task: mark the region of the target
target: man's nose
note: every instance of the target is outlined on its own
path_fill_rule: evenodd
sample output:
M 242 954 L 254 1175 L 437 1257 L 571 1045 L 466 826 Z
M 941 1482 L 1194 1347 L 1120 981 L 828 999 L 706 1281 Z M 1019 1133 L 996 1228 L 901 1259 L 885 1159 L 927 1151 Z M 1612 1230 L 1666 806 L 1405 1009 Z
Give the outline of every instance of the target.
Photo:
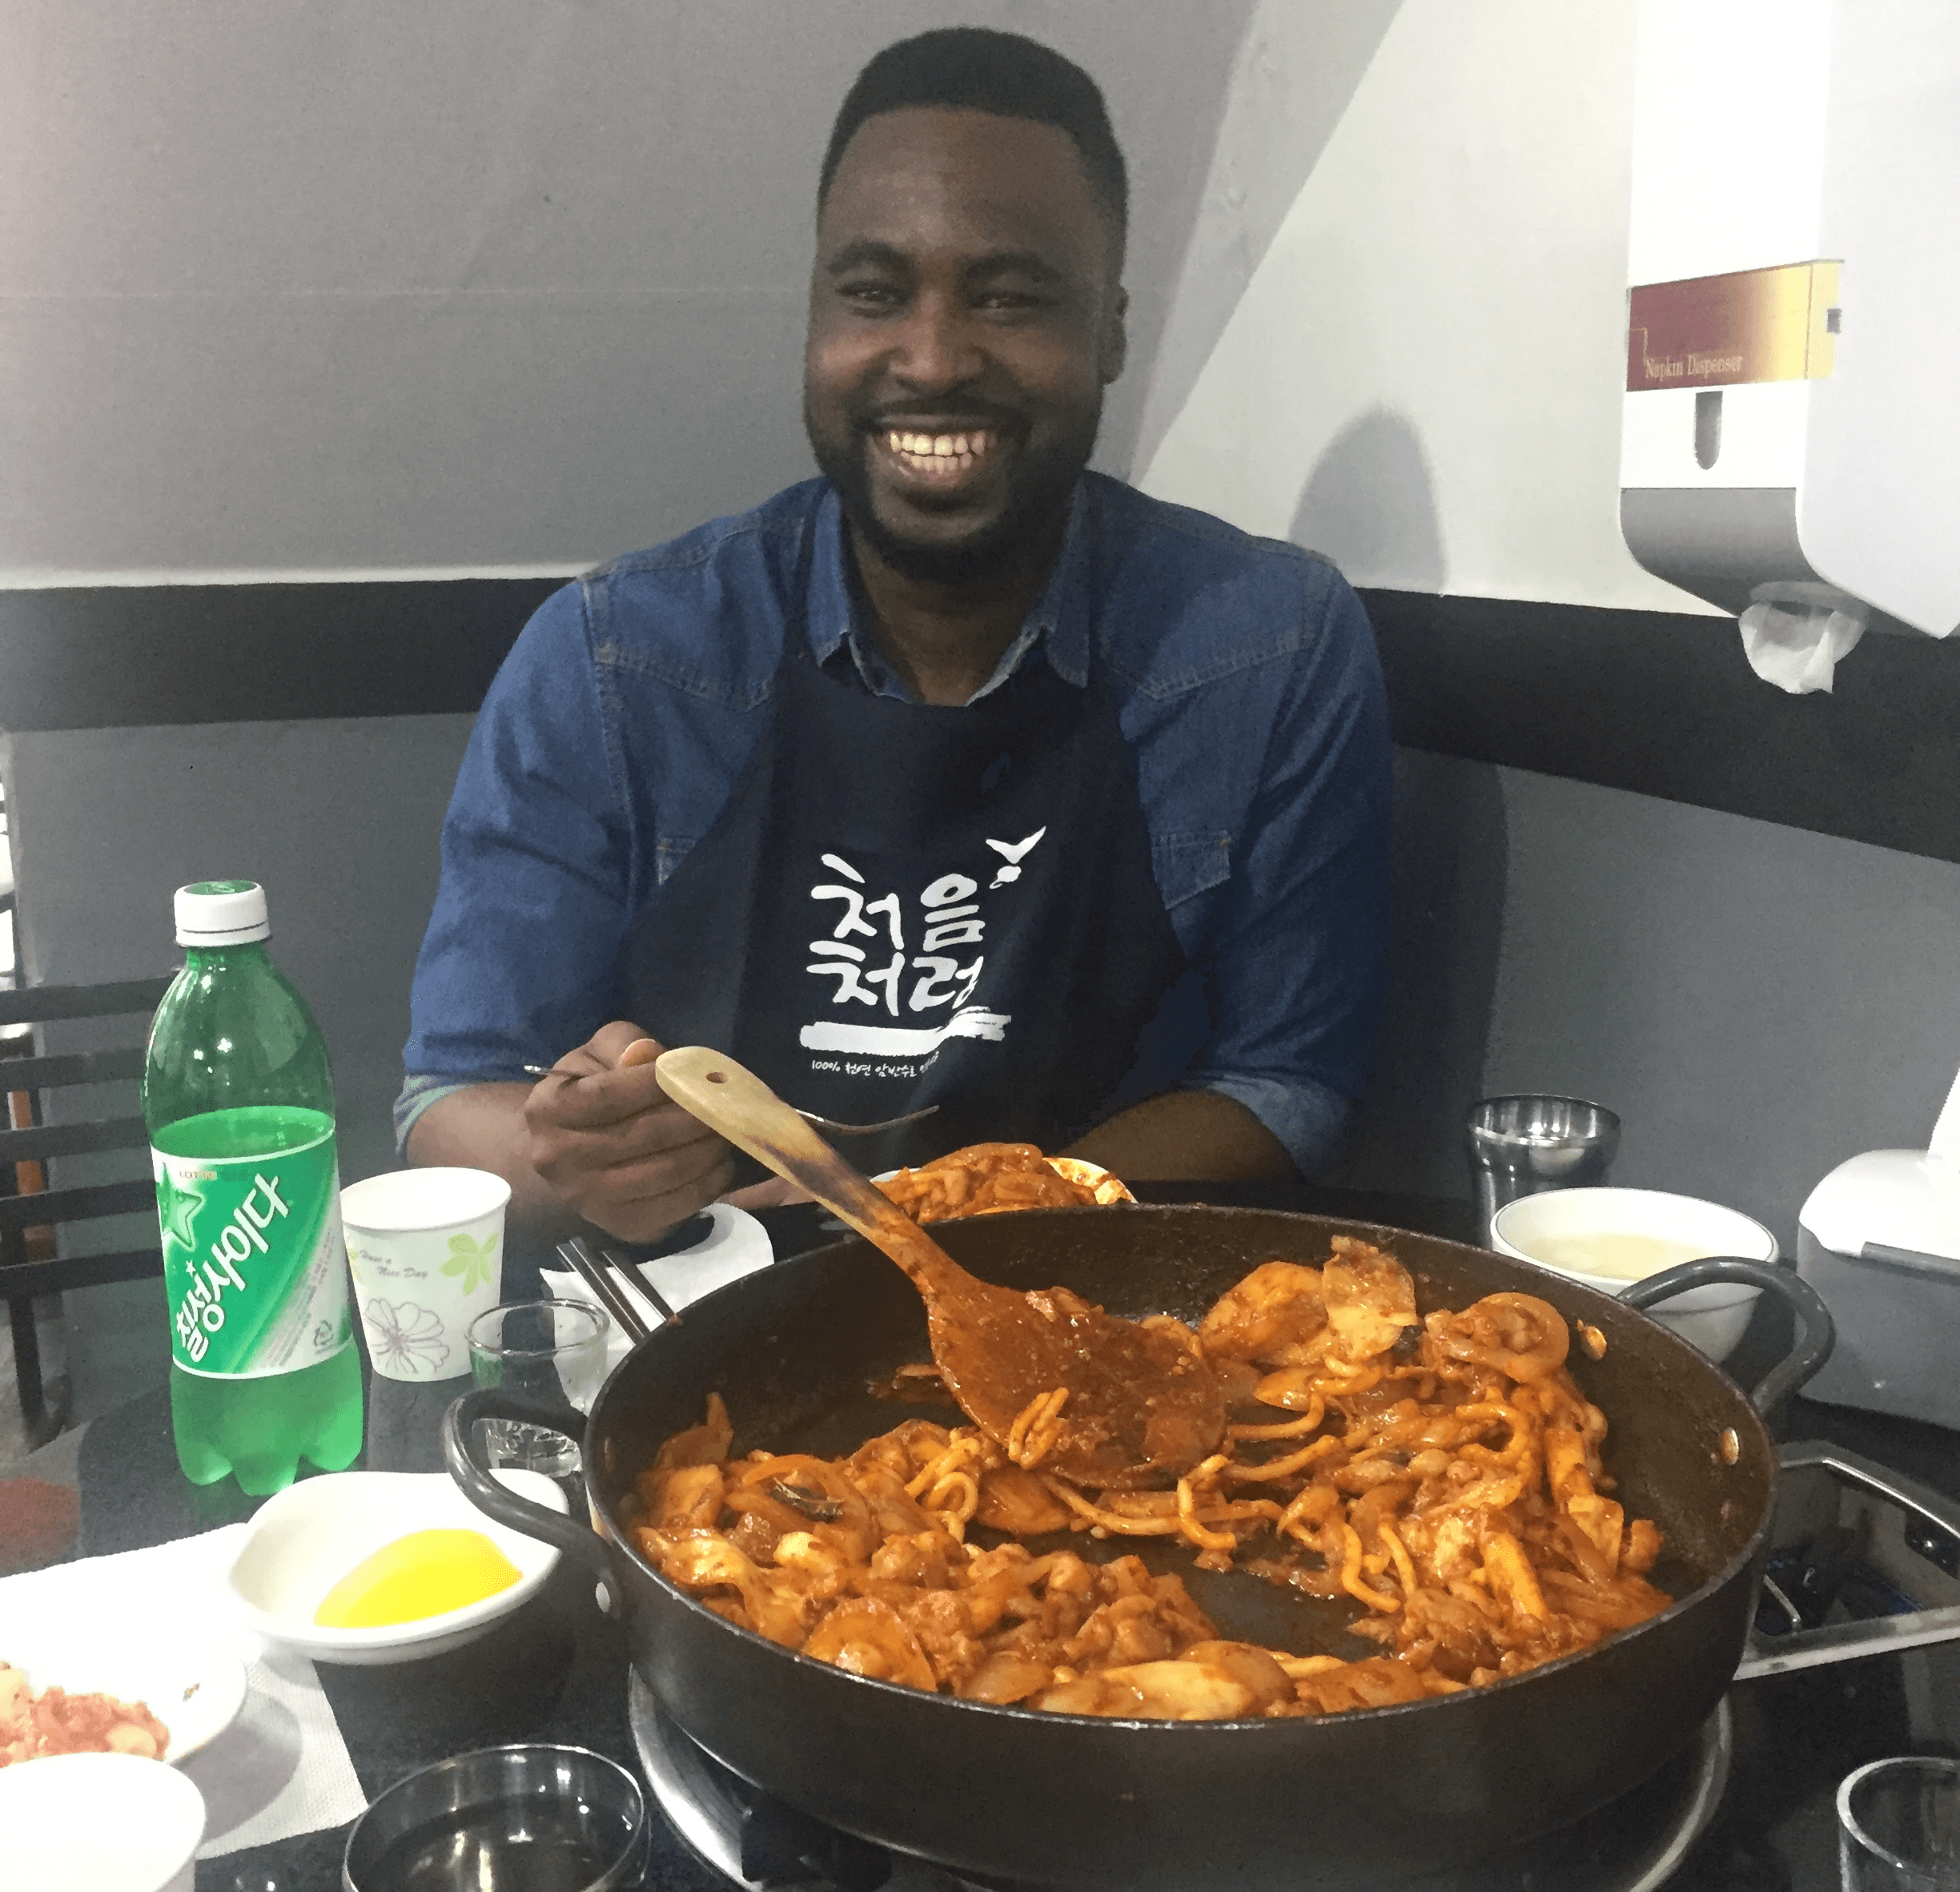
M 918 299 L 900 329 L 891 366 L 896 377 L 919 392 L 942 391 L 960 386 L 978 377 L 984 365 L 984 355 L 967 314 L 950 298 L 927 295 Z

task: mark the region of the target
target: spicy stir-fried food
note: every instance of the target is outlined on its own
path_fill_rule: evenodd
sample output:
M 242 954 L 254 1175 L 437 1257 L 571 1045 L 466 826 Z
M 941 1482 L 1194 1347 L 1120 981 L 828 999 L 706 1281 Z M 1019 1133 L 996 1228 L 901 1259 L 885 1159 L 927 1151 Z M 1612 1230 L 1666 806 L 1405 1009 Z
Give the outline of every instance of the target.
M 1002 1143 L 968 1145 L 914 1169 L 903 1169 L 879 1186 L 890 1199 L 915 1221 L 923 1223 L 978 1215 L 1036 1207 L 1086 1206 L 1131 1199 L 1127 1189 L 1105 1172 L 1066 1158 L 1046 1158 L 1032 1144 Z
M 1669 1601 L 1647 1578 L 1663 1542 L 1651 1521 L 1625 1516 L 1600 1458 L 1608 1424 L 1565 1370 L 1569 1334 L 1556 1309 L 1528 1294 L 1495 1293 L 1462 1310 L 1417 1316 L 1413 1280 L 1389 1254 L 1339 1236 L 1323 1267 L 1269 1260 L 1223 1295 L 1195 1330 L 1163 1319 L 1229 1380 L 1239 1416 L 1223 1448 L 1164 1492 L 1086 1493 L 1041 1470 L 1067 1396 L 1059 1391 L 1030 1403 L 1005 1439 L 913 1419 L 838 1460 L 757 1451 L 732 1458 L 733 1428 L 716 1395 L 703 1424 L 669 1438 L 628 1501 L 626 1522 L 643 1557 L 713 1610 L 779 1643 L 856 1673 L 981 1701 L 1078 1713 L 1191 1719 L 1315 1714 L 1444 1693 L 1520 1673 L 1649 1617 Z M 1067 1529 L 1094 1536 L 1181 1539 L 1206 1569 L 1240 1569 L 1313 1595 L 1364 1605 L 1354 1629 L 1384 1651 L 1360 1661 L 1294 1654 L 1222 1639 L 1175 1573 L 1152 1575 L 1135 1555 L 1094 1565 L 1070 1549 L 1028 1546 Z
M 61 1754 L 108 1751 L 159 1758 L 169 1746 L 169 1730 L 143 1702 L 127 1704 L 105 1693 L 70 1694 L 57 1685 L 35 1695 L 24 1672 L 0 1660 L 0 1765 Z

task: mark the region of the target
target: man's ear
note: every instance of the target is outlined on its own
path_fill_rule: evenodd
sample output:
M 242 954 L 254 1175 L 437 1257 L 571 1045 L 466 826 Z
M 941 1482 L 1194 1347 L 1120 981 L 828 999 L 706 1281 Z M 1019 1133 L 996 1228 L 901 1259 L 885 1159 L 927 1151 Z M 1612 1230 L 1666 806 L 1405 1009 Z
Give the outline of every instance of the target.
M 1113 384 L 1121 375 L 1127 357 L 1127 317 L 1129 299 L 1127 290 L 1119 287 L 1115 291 L 1106 318 L 1100 343 L 1099 375 L 1103 385 Z

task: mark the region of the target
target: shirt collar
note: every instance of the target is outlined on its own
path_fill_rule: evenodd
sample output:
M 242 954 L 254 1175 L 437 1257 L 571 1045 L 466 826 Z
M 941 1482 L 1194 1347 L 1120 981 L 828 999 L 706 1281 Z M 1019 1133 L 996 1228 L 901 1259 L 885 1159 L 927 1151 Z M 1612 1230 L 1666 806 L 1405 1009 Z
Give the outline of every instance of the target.
M 1000 658 L 994 673 L 971 701 L 986 697 L 1006 682 L 1038 645 L 1055 673 L 1077 688 L 1087 687 L 1090 615 L 1088 483 L 1078 480 L 1071 502 L 1062 547 L 1046 584 L 1013 642 Z M 875 694 L 906 698 L 909 694 L 878 652 L 867 628 L 860 624 L 849 576 L 843 515 L 837 492 L 826 490 L 817 511 L 806 605 L 806 629 L 813 653 L 820 664 L 826 663 L 845 645 L 866 687 Z

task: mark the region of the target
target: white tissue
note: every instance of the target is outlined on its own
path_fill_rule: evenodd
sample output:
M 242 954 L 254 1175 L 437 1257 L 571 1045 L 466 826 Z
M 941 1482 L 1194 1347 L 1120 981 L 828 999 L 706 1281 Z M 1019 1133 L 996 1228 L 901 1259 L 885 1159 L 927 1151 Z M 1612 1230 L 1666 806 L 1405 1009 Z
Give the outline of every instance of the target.
M 677 1312 L 715 1289 L 770 1263 L 773 1255 L 766 1231 L 756 1218 L 726 1203 L 714 1203 L 705 1211 L 714 1223 L 709 1234 L 691 1248 L 638 1264 L 641 1273 Z M 576 1273 L 544 1271 L 540 1275 L 547 1292 L 558 1298 L 591 1301 L 592 1291 Z M 633 1343 L 614 1323 L 608 1333 L 607 1364 L 608 1373 L 625 1359 Z M 650 1302 L 634 1296 L 649 1328 L 661 1325 L 662 1318 Z
M 1862 617 L 1821 601 L 1759 599 L 1741 613 L 1739 622 L 1745 657 L 1757 676 L 1792 694 L 1832 690 L 1834 666 L 1858 644 L 1866 628 Z

